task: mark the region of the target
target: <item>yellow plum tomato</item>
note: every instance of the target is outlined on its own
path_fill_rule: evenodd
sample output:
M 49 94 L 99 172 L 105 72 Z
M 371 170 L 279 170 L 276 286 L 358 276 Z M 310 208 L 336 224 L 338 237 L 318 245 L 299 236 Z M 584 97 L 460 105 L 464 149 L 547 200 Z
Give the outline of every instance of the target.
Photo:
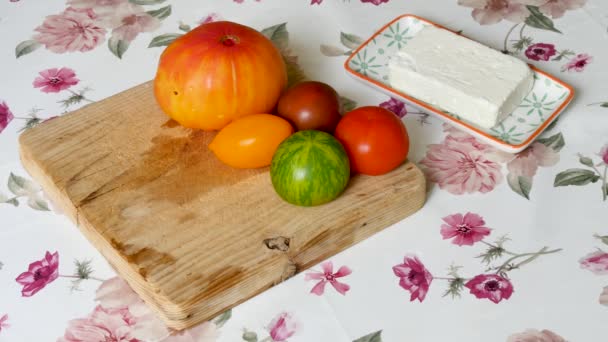
M 289 122 L 277 116 L 269 114 L 256 114 L 243 117 L 232 122 L 219 131 L 209 145 L 210 150 L 224 163 L 235 168 L 257 168 L 270 165 L 274 154 L 280 144 L 293 133 L 293 129 Z

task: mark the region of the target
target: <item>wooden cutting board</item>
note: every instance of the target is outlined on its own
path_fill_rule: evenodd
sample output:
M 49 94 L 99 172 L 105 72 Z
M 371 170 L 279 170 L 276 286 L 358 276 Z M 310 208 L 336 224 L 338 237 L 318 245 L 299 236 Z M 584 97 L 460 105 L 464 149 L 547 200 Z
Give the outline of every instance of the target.
M 161 316 L 168 326 L 180 330 L 207 320 L 414 213 L 425 202 L 425 182 L 422 172 L 410 161 L 383 177 L 354 176 L 342 197 L 325 205 L 309 208 L 293 206 L 281 200 L 272 188 L 268 168 L 241 171 L 224 165 L 206 148 L 214 134 L 182 128 L 163 114 L 154 99 L 151 81 L 43 124 L 24 132 L 20 138 L 20 152 L 23 165 L 50 197 L 75 223 L 83 233 L 139 295 Z

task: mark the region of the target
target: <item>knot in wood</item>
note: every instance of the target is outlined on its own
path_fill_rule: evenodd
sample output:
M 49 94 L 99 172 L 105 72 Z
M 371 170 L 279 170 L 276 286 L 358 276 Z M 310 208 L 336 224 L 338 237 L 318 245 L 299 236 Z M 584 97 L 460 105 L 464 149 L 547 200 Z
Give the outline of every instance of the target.
M 283 252 L 287 252 L 289 250 L 290 244 L 290 238 L 280 236 L 277 237 L 265 239 L 263 242 L 268 249 L 274 250 L 278 250 Z

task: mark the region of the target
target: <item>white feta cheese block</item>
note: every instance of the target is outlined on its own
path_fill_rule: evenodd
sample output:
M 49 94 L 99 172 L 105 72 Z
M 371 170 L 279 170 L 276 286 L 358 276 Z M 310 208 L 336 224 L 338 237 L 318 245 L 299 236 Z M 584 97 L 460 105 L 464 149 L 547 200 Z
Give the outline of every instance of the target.
M 518 59 L 446 30 L 432 26 L 426 26 L 407 43 L 389 62 L 389 81 L 392 87 L 410 96 L 446 111 L 457 115 L 462 119 L 480 127 L 488 129 L 496 125 L 517 108 L 533 87 L 533 72 L 526 63 Z

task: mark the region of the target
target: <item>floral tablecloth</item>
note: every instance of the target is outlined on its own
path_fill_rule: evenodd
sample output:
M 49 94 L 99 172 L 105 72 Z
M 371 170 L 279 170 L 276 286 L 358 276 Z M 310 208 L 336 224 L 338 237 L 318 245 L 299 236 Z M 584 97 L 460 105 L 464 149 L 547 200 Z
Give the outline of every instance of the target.
M 321 341 L 591 341 L 608 341 L 608 91 L 608 3 L 604 0 L 262 0 L 69 0 L 65 1 L 3 0 L 0 4 L 0 276 L 0 341 Z M 346 109 L 362 105 L 381 105 L 403 118 L 412 140 L 409 158 L 423 168 L 430 183 L 427 203 L 418 213 L 349 249 L 202 325 L 181 333 L 170 332 L 119 277 L 72 223 L 57 211 L 19 163 L 17 135 L 33 126 L 151 79 L 164 46 L 200 23 L 228 19 L 259 29 L 279 46 L 288 62 L 291 80 L 312 79 L 328 82 L 340 92 Z M 372 90 L 346 77 L 342 65 L 346 57 L 365 39 L 390 20 L 406 12 L 425 17 L 535 65 L 573 85 L 577 94 L 571 106 L 527 149 L 516 155 L 503 154 L 425 113 Z M 526 105 L 532 117 L 553 110 L 553 100 L 540 94 Z M 408 44 L 406 29 L 389 37 L 397 44 Z M 363 62 L 373 71 L 373 60 Z

